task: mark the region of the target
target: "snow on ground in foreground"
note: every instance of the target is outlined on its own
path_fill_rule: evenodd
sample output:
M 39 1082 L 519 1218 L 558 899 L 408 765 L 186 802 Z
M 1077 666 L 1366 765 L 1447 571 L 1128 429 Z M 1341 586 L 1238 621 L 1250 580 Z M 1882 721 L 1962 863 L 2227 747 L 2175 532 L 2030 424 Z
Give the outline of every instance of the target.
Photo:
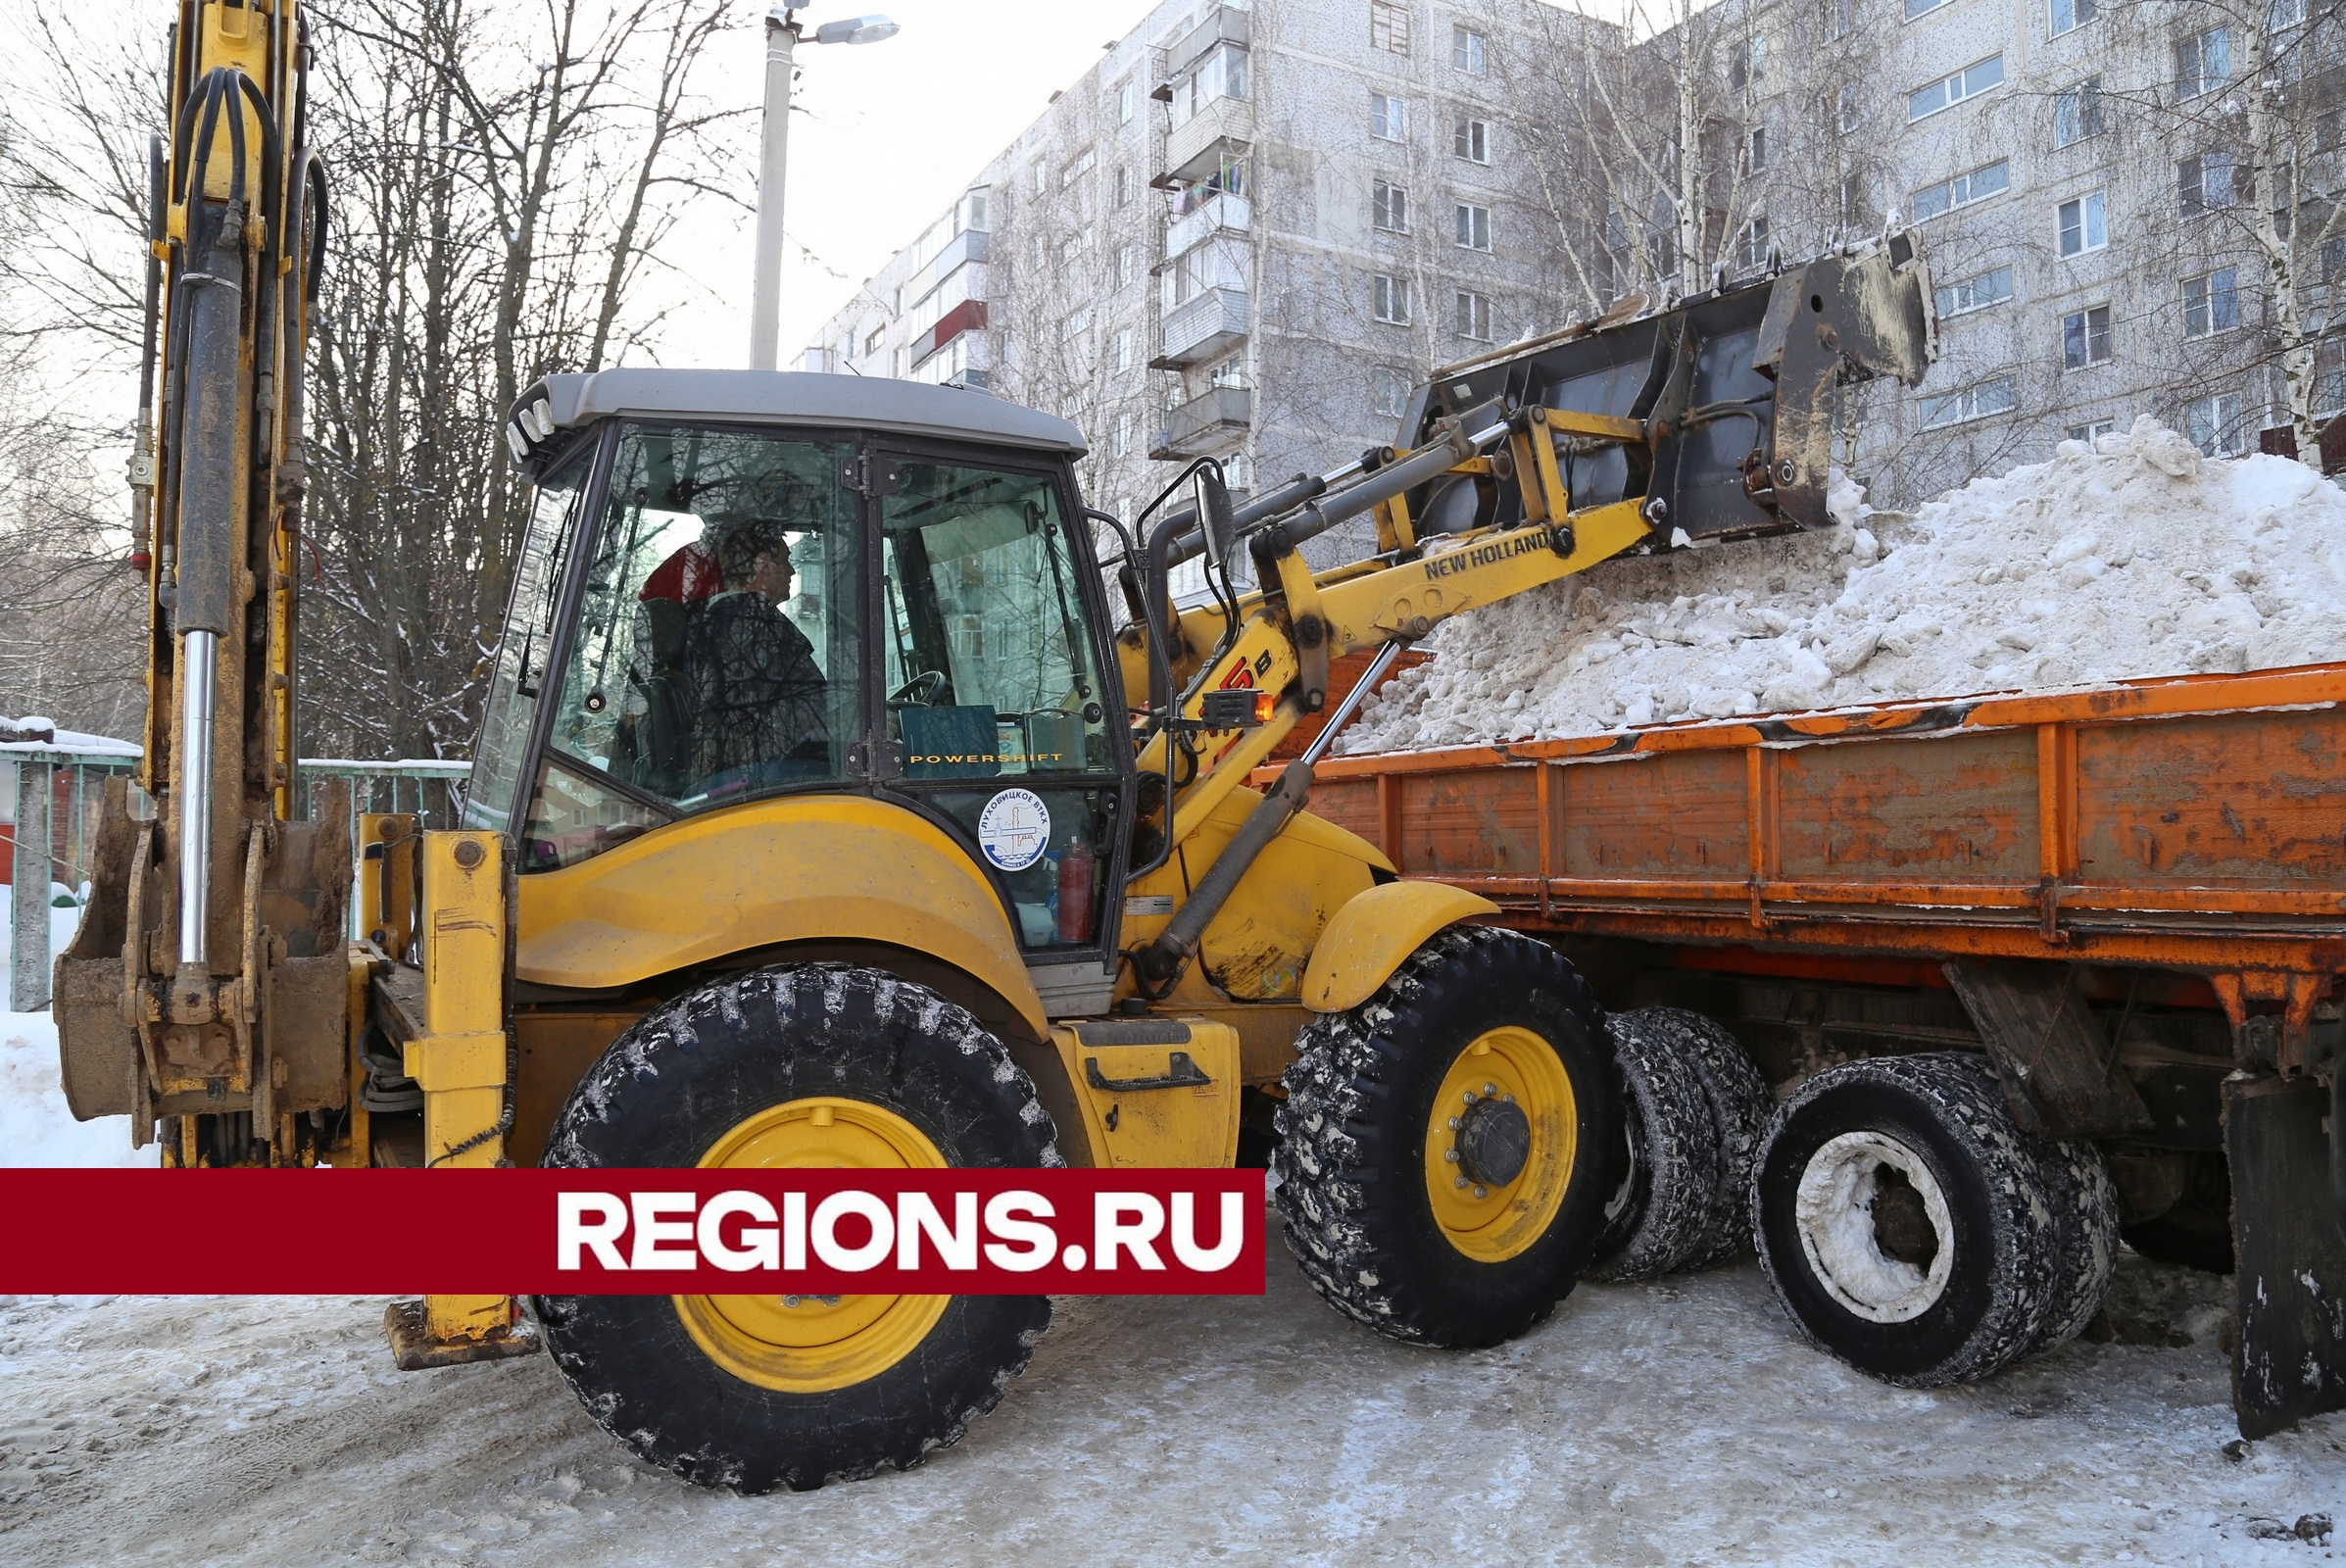
M 106 1117 L 87 1122 L 74 1121 L 66 1102 L 59 1074 L 57 1036 L 51 1015 L 44 1013 L 0 1013 L 0 1167 L 60 1166 L 152 1166 L 159 1163 L 159 1149 L 152 1145 L 140 1152 L 130 1149 L 129 1116 Z
M 1911 517 L 1868 510 L 1856 485 L 1835 479 L 1833 530 L 1614 562 L 1495 610 L 1447 621 L 1428 645 L 1436 658 L 1398 676 L 1367 704 L 1339 750 L 1354 753 L 1585 734 L 1655 722 L 2017 689 L 2044 690 L 2135 677 L 2228 671 L 2346 659 L 2346 494 L 2294 461 L 2265 456 L 2209 463 L 2185 440 L 2147 417 L 2093 446 L 2064 441 L 2056 457 L 1932 499 Z
M 415 1375 L 390 1369 L 376 1300 L 0 1299 L 0 1558 L 17 1568 L 123 1564 L 447 1563 L 592 1568 L 730 1563 L 1099 1565 L 1226 1560 L 1261 1564 L 1859 1564 L 1897 1568 L 2048 1563 L 2312 1564 L 2334 1549 L 2280 1536 L 2311 1513 L 2346 1521 L 2346 1417 L 2233 1449 L 2225 1359 L 2215 1342 L 2228 1282 L 2123 1259 L 2133 1336 L 2187 1346 L 2073 1343 L 1980 1385 L 1919 1393 L 1875 1384 L 1800 1344 L 1750 1262 L 1650 1285 L 1584 1286 L 1528 1338 L 1485 1352 L 1425 1352 L 1379 1340 L 1320 1304 L 1275 1241 L 1265 1298 L 1065 1300 L 1030 1370 L 962 1444 L 910 1472 L 803 1494 L 748 1498 L 695 1491 L 637 1463 L 590 1421 L 544 1357 Z

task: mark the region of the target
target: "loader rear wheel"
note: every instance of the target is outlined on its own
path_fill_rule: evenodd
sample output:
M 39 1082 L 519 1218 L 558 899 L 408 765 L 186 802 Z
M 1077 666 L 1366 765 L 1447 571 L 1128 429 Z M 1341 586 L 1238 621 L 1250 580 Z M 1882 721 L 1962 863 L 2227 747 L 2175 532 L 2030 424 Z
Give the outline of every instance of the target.
M 1444 1347 L 1484 1347 L 1511 1339 L 1545 1317 L 1572 1286 L 1588 1253 L 1615 1183 L 1623 1136 L 1617 1076 L 1596 1003 L 1576 970 L 1550 947 L 1517 933 L 1458 926 L 1430 940 L 1360 1008 L 1316 1019 L 1303 1033 L 1279 1117 L 1276 1194 L 1291 1249 L 1316 1291 L 1342 1312 L 1394 1339 Z
M 826 963 L 774 967 L 716 982 L 664 1004 L 620 1036 L 577 1086 L 557 1121 L 544 1163 L 563 1167 L 802 1167 L 912 1168 L 1060 1165 L 1051 1126 L 1027 1076 L 972 1015 L 928 989 L 871 969 Z M 555 1363 L 597 1420 L 642 1456 L 695 1483 L 758 1494 L 782 1485 L 798 1491 L 909 1465 L 959 1439 L 1025 1366 L 1051 1314 L 1048 1297 L 542 1297 L 537 1308 Z

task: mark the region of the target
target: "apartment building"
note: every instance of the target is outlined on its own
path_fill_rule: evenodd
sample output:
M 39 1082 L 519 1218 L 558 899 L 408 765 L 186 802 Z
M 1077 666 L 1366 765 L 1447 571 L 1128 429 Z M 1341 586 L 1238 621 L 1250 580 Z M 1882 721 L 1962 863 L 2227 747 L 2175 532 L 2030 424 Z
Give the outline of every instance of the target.
M 2217 454 L 2254 450 L 2277 409 L 2276 300 L 2241 167 L 2244 61 L 2277 48 L 2305 84 L 2285 105 L 2303 174 L 2293 211 L 2301 223 L 2325 220 L 2340 183 L 2335 0 L 1726 0 L 1644 39 L 1540 0 L 1166 0 L 980 172 L 963 196 L 842 308 L 806 352 L 807 367 L 977 386 L 1076 419 L 1094 442 L 1083 479 L 1096 502 L 1130 516 L 1192 457 L 1216 457 L 1235 487 L 1333 466 L 1393 436 L 1407 392 L 1432 367 L 1587 316 L 1633 285 L 1678 292 L 1910 221 L 1926 235 L 1937 286 L 1944 357 L 1922 387 L 1855 390 L 1844 422 L 1846 460 L 1893 506 L 2154 413 Z M 1692 122 L 1701 178 L 1677 182 L 1677 149 L 1644 146 L 1648 130 L 1588 112 L 1608 62 L 1635 93 L 1663 103 L 1662 135 Z M 2316 321 L 2340 319 L 2346 238 L 2322 246 L 2308 227 L 2295 303 Z M 1700 191 L 1699 265 L 1630 266 L 1627 251 L 1670 227 L 1688 188 Z M 2346 402 L 2346 365 L 2333 335 L 2319 360 L 2324 411 Z M 1332 535 L 1317 554 L 1354 551 L 1359 540 Z M 1652 190 L 1623 184 L 1619 169 L 1642 170 Z
M 2059 440 L 2093 436 L 2152 413 L 2215 455 L 2255 451 L 2265 430 L 2287 421 L 2277 350 L 2284 301 L 2256 230 L 2259 198 L 2301 222 L 2293 303 L 2316 323 L 2339 320 L 2346 239 L 2323 244 L 2317 231 L 2341 184 L 2337 112 L 2337 6 L 2328 7 L 2328 36 L 2308 37 L 2307 0 L 2253 0 L 2244 7 L 2177 0 L 1839 0 L 1826 8 L 1774 4 L 1759 14 L 1770 59 L 1792 62 L 1758 93 L 1758 122 L 1801 122 L 1790 138 L 1810 165 L 1838 166 L 1846 179 L 1837 209 L 1793 176 L 1777 196 L 1776 232 L 1814 244 L 1833 221 L 1857 230 L 1895 218 L 1923 230 L 1933 266 L 1944 356 L 1920 390 L 1875 389 L 1856 402 L 1857 464 L 1893 502 L 1906 503 L 1970 476 L 2047 457 Z M 2233 177 L 2246 162 L 2247 75 L 2259 50 L 2281 58 L 2274 142 L 2301 164 L 2301 189 Z M 2317 350 L 2321 413 L 2346 405 L 2346 367 L 2336 335 Z M 2346 459 L 2345 428 L 2329 440 L 2333 467 Z
M 1084 481 L 1097 502 L 1129 516 L 1194 457 L 1215 457 L 1235 487 L 1334 466 L 1393 438 L 1405 400 L 1430 368 L 1587 314 L 1595 304 L 1565 262 L 1571 244 L 1525 136 L 1540 104 L 1515 84 L 1550 78 L 1499 71 L 1502 50 L 1565 45 L 1564 54 L 1616 46 L 1612 30 L 1536 0 L 1167 0 L 982 171 L 953 211 L 871 279 L 806 350 L 806 366 L 981 387 L 1076 419 L 1094 443 Z M 1332 556 L 1359 542 L 1333 535 L 1314 548 Z

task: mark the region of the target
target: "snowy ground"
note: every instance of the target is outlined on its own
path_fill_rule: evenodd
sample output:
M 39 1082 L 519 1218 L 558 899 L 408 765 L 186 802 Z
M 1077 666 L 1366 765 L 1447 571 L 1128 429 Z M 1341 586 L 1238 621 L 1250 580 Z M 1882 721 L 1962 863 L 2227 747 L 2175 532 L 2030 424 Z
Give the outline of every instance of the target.
M 1919 1395 L 1873 1384 L 1799 1345 L 1749 1263 L 1657 1285 L 1583 1286 L 1540 1331 L 1499 1350 L 1455 1355 L 1394 1347 L 1338 1319 L 1277 1252 L 1265 1298 L 1070 1300 L 1003 1406 L 921 1469 L 808 1494 L 749 1498 L 694 1491 L 636 1463 L 588 1420 L 543 1357 L 417 1375 L 390 1370 L 375 1300 L 40 1299 L 0 1300 L 0 1558 L 17 1565 L 390 1562 L 611 1565 L 757 1562 L 1111 1564 L 1207 1560 L 1275 1563 L 2280 1564 L 2327 1560 L 2331 1549 L 2288 1533 L 2307 1514 L 2346 1517 L 2346 1418 L 2234 1449 L 2218 1331 L 2222 1283 L 2126 1259 L 2125 1315 L 2136 1338 L 2200 1336 L 2183 1348 L 2076 1343 L 1978 1387 Z

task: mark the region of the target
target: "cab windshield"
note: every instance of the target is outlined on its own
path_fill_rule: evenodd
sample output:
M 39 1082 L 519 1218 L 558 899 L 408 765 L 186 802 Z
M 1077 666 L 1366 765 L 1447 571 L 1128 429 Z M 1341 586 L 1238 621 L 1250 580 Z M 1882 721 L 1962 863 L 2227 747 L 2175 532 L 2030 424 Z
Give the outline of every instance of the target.
M 789 787 L 845 780 L 850 748 L 858 740 L 855 506 L 842 479 L 852 445 L 749 432 L 673 426 L 632 426 L 619 437 L 572 637 L 554 702 L 547 751 L 524 834 L 523 865 L 537 870 L 571 863 L 668 818 Z

